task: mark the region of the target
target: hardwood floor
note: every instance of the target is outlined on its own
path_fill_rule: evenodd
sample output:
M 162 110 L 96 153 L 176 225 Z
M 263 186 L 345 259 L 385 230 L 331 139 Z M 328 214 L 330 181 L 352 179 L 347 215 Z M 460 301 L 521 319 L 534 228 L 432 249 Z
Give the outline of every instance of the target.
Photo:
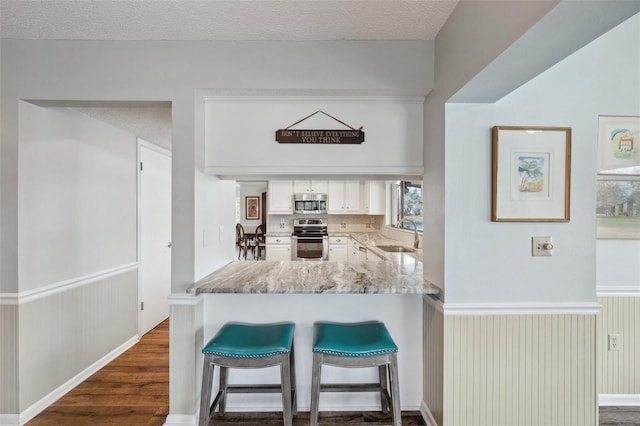
M 169 388 L 169 320 L 166 320 L 143 337 L 139 343 L 79 385 L 29 422 L 27 426 L 96 426 L 119 425 L 159 426 L 163 424 L 168 414 Z M 350 426 L 380 424 L 390 424 L 390 417 L 377 412 L 341 412 L 337 413 L 321 413 L 320 420 L 322 425 L 346 425 Z M 640 426 L 640 407 L 601 407 L 600 412 L 600 426 Z M 227 413 L 224 420 L 215 421 L 217 426 L 240 425 L 250 426 L 282 424 L 281 413 Z M 425 424 L 418 412 L 403 412 L 403 425 L 412 426 Z M 300 412 L 294 422 L 295 426 L 309 425 L 309 412 Z
M 79 385 L 29 422 L 27 426 L 61 425 L 86 426 L 117 425 L 143 425 L 148 426 L 163 425 L 168 413 L 169 387 L 169 366 L 168 362 L 169 340 L 169 320 L 166 320 L 142 337 L 141 341 Z
M 640 407 L 633 406 L 631 407 L 601 407 L 599 411 L 600 415 L 599 426 L 640 426 Z

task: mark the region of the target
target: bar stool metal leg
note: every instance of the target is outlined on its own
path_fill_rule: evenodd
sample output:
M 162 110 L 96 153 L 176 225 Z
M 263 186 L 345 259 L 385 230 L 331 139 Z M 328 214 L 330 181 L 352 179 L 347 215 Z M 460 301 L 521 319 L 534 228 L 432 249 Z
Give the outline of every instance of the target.
M 213 381 L 213 377 L 214 365 L 209 360 L 207 356 L 205 356 L 203 368 L 203 376 L 201 394 L 201 398 L 199 418 L 198 425 L 206 425 L 210 416 L 211 397 Z
M 297 402 L 297 392 L 295 370 L 295 353 L 294 342 L 292 341 L 290 356 L 290 371 L 291 399 L 292 415 L 298 415 Z
M 292 426 L 292 403 L 291 368 L 288 356 L 282 360 L 280 367 L 281 373 L 282 392 L 283 414 L 284 426 Z
M 310 423 L 311 426 L 317 426 L 318 420 L 318 413 L 320 390 L 320 380 L 321 376 L 322 356 L 324 356 L 320 353 L 313 353 L 312 378 L 311 392 Z
M 390 368 L 391 395 L 392 401 L 394 426 L 401 426 L 401 410 L 399 396 L 399 386 L 397 356 L 396 352 L 389 355 L 391 359 Z
M 228 368 L 220 365 L 219 374 L 219 391 L 221 392 L 220 397 L 218 415 L 219 417 L 223 417 L 226 409 L 226 403 L 228 392 L 227 394 L 228 374 Z

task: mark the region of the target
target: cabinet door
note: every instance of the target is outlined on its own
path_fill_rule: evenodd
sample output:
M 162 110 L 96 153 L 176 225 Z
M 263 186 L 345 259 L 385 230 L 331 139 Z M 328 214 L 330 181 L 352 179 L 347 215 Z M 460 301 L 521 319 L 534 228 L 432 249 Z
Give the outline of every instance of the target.
M 311 192 L 310 181 L 305 180 L 303 181 L 302 181 L 297 180 L 293 181 L 293 193 L 307 193 Z
M 329 261 L 347 261 L 348 257 L 348 245 L 333 245 L 329 247 Z
M 365 181 L 362 186 L 362 212 L 372 215 L 381 215 L 385 214 L 385 181 Z
M 360 181 L 344 181 L 344 213 L 356 213 L 361 211 L 360 188 Z
M 301 181 L 296 179 L 293 183 L 293 193 L 315 193 L 326 194 L 328 190 L 328 181 L 311 181 L 305 180 Z
M 268 214 L 293 214 L 292 202 L 293 188 L 292 181 L 269 181 L 268 188 Z
M 328 188 L 328 213 L 344 213 L 344 181 L 329 181 Z
M 351 239 L 348 248 L 348 260 L 351 262 L 366 261 L 367 257 L 367 252 L 366 247 L 355 241 L 355 240 Z
M 367 255 L 366 257 L 367 261 L 381 261 L 386 260 L 378 254 L 374 252 L 371 250 L 367 250 Z
M 328 181 L 310 181 L 310 190 L 312 193 L 316 193 L 325 194 L 328 192 Z
M 266 261 L 291 261 L 291 247 L 286 245 L 266 245 Z

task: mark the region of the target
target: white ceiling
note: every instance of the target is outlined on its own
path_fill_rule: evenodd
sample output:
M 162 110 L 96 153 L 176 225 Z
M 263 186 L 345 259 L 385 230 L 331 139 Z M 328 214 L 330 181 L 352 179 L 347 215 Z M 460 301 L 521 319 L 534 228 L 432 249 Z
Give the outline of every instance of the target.
M 433 40 L 457 4 L 458 0 L 74 0 L 0 0 L 0 34 L 2 38 L 41 39 L 134 40 L 374 40 Z

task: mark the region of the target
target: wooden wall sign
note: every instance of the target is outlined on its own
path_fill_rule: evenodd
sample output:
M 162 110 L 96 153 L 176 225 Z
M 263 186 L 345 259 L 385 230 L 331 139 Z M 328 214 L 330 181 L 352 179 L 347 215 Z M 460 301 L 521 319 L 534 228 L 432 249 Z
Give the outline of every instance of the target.
M 281 129 L 276 132 L 276 141 L 280 143 L 298 143 L 321 144 L 359 144 L 364 142 L 364 131 L 358 130 L 293 130 Z
M 276 141 L 280 143 L 322 144 L 360 144 L 364 142 L 364 132 L 361 127 L 356 129 L 328 114 L 321 111 L 317 111 L 312 114 L 291 125 L 284 129 L 280 129 L 276 131 L 275 136 Z M 348 127 L 348 129 L 334 130 L 309 130 L 289 129 L 317 113 L 322 113 Z

